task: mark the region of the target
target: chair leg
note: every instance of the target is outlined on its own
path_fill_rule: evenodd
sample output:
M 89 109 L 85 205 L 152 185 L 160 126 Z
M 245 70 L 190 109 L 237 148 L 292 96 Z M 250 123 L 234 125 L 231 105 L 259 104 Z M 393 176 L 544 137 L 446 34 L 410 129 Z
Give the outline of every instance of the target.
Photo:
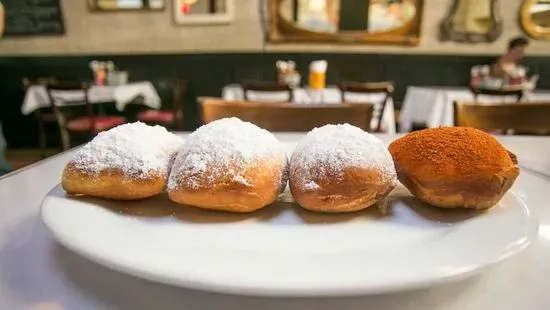
M 184 129 L 184 125 L 183 118 L 180 118 L 176 119 L 175 127 L 176 131 L 183 131 Z
M 39 122 L 38 135 L 39 133 L 39 144 L 41 152 L 41 159 L 43 159 L 47 157 L 46 151 L 47 145 L 47 137 L 45 132 L 44 125 L 42 122 Z
M 65 128 L 60 128 L 61 139 L 62 145 L 62 150 L 65 151 L 69 149 L 70 149 L 71 145 L 70 139 L 70 135 L 67 129 Z

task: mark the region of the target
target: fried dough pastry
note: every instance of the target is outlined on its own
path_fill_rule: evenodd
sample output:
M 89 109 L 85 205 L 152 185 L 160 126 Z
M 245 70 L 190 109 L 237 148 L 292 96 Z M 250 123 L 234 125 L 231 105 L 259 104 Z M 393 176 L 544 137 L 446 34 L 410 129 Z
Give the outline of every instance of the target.
M 519 173 L 518 163 L 515 155 L 506 150 L 494 137 L 480 130 L 463 127 L 440 127 L 413 132 L 391 143 L 389 149 L 396 164 L 397 174 L 400 181 L 415 196 L 427 203 L 437 207 L 446 208 L 458 208 L 487 209 L 497 204 L 513 184 Z
M 143 123 L 137 122 L 122 125 L 100 133 L 90 142 L 81 148 L 65 167 L 62 174 L 62 188 L 70 195 L 84 195 L 119 200 L 135 200 L 154 196 L 164 191 L 167 181 L 171 164 L 183 140 L 160 126 L 149 126 Z
M 204 125 L 190 135 L 179 152 L 173 165 L 168 184 L 168 192 L 170 199 L 176 202 L 201 208 L 237 212 L 250 212 L 264 207 L 274 202 L 286 186 L 288 160 L 282 144 L 269 132 L 249 122 L 244 122 L 237 118 L 224 118 Z
M 392 158 L 385 146 L 379 139 L 357 127 L 347 124 L 342 125 L 327 125 L 311 130 L 298 145 L 292 155 L 290 163 L 289 178 L 290 189 L 294 198 L 300 206 L 311 211 L 335 213 L 340 212 L 350 212 L 360 210 L 376 204 L 386 197 L 397 184 L 396 172 Z

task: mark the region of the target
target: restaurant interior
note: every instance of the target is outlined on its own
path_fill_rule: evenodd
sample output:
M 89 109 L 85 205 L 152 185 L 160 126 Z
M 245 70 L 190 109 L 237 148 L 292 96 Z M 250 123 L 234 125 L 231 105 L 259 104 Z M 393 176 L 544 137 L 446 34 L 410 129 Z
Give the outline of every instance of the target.
M 119 122 L 140 119 L 153 123 L 167 124 L 180 130 L 193 130 L 202 124 L 199 99 L 204 97 L 219 98 L 227 101 L 288 102 L 311 104 L 350 102 L 372 103 L 374 119 L 369 130 L 389 132 L 406 132 L 417 128 L 453 125 L 453 101 L 515 102 L 519 89 L 524 101 L 550 101 L 550 80 L 544 77 L 549 70 L 548 54 L 547 3 L 543 1 L 453 1 L 323 1 L 319 0 L 281 1 L 106 1 L 52 1 L 41 9 L 50 10 L 58 4 L 57 12 L 42 20 L 20 1 L 6 1 L 6 29 L 0 45 L 0 86 L 3 99 L 0 115 L 7 148 L 8 162 L 17 168 L 68 148 L 51 107 L 47 83 L 69 83 L 89 87 L 89 99 L 97 116 L 116 116 L 100 126 L 111 127 Z M 490 66 L 507 53 L 510 39 L 526 38 L 519 79 L 488 78 Z M 70 146 L 84 142 L 100 129 L 72 125 L 75 134 Z M 354 13 L 354 5 L 361 5 L 370 12 L 369 18 Z M 348 97 L 340 96 L 346 83 L 351 83 Z M 34 20 L 22 27 L 23 20 Z M 276 130 L 286 131 L 282 123 Z M 490 93 L 476 97 L 483 90 Z M 354 97 L 353 90 L 363 94 Z M 295 94 L 290 99 L 285 91 Z M 280 121 L 271 117 L 271 123 Z
M 550 0 L 38 0 L 0 0 L 0 47 L 0 183 L 0 193 L 21 190 L 14 184 L 27 173 L 37 180 L 29 185 L 29 196 L 21 199 L 43 199 L 30 194 L 41 186 L 42 176 L 59 184 L 61 159 L 68 161 L 67 156 L 99 135 L 120 125 L 137 122 L 165 127 L 172 132 L 187 134 L 220 119 L 236 117 L 274 133 L 303 135 L 327 124 L 350 124 L 381 137 L 385 144 L 413 132 L 442 127 L 475 127 L 505 142 L 513 141 L 522 175 L 513 188 L 540 219 L 540 236 L 547 241 L 526 259 L 539 271 L 524 271 L 520 263 L 506 265 L 507 271 L 486 281 L 496 283 L 492 291 L 477 283 L 474 291 L 465 288 L 470 282 L 432 294 L 406 295 L 390 301 L 380 297 L 372 300 L 377 309 L 550 309 L 548 269 L 550 231 L 546 197 L 550 178 Z M 95 309 L 146 309 L 160 299 L 177 309 L 176 300 L 197 300 L 193 307 L 207 309 L 234 302 L 238 309 L 276 309 L 281 302 L 295 309 L 363 309 L 365 300 L 339 301 L 308 301 L 301 304 L 278 300 L 269 305 L 255 299 L 240 303 L 236 298 L 199 296 L 135 283 L 136 292 L 152 290 L 156 297 L 150 300 L 138 295 L 120 303 L 97 283 L 84 285 L 83 292 L 93 286 L 90 295 L 75 293 L 56 281 L 55 288 L 42 294 L 39 287 L 60 275 L 35 270 L 37 279 L 24 281 L 36 290 L 21 298 L 0 286 L 0 309 L 45 309 L 79 309 L 78 304 Z M 524 274 L 535 279 L 525 299 L 505 284 Z M 79 286 L 86 281 L 79 267 L 98 269 L 76 260 L 71 267 Z M 113 281 L 110 290 L 131 280 L 114 277 L 101 268 L 96 273 Z M 0 221 L 0 231 L 7 237 L 12 226 Z M 3 256 L 0 245 L 0 264 L 16 264 Z M 0 201 L 0 219 L 4 206 Z

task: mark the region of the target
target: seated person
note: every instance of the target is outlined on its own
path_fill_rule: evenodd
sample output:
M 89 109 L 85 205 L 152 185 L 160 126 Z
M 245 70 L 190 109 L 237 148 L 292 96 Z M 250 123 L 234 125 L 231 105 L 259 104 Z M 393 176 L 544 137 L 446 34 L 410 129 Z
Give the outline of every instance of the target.
M 520 65 L 520 61 L 522 60 L 525 55 L 525 50 L 528 46 L 529 42 L 526 38 L 522 37 L 517 37 L 510 40 L 508 44 L 508 49 L 506 53 L 495 61 L 491 66 L 490 73 L 491 77 L 505 79 L 517 75 L 517 71 L 524 70 L 524 67 Z
M 525 54 L 525 50 L 529 44 L 528 40 L 522 37 L 517 37 L 510 40 L 508 44 L 508 50 L 504 55 L 487 65 L 480 65 L 472 67 L 471 74 L 471 87 L 479 88 L 500 89 L 504 87 L 511 86 L 518 87 L 525 90 L 534 88 L 539 76 L 530 72 L 531 77 L 527 77 L 527 68 L 521 65 L 520 62 L 523 58 Z

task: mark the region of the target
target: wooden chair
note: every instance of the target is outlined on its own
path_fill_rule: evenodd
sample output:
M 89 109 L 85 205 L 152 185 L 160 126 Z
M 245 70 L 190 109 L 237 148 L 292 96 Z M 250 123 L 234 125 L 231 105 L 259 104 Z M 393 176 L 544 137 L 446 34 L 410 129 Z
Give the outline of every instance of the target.
M 153 109 L 148 109 L 137 113 L 136 118 L 139 121 L 153 125 L 160 125 L 170 129 L 183 130 L 184 125 L 183 122 L 183 102 L 187 88 L 187 81 L 182 79 L 176 79 L 171 83 L 173 96 L 171 104 L 159 110 Z M 141 107 L 137 107 L 137 109 L 143 110 L 143 104 Z M 135 109 L 137 104 L 132 104 Z
M 534 132 L 541 131 L 550 131 L 550 102 L 508 103 L 494 103 L 482 104 L 467 102 L 454 102 L 454 122 L 456 126 L 473 127 L 487 131 L 503 130 L 526 131 Z
M 372 116 L 373 108 L 373 104 L 350 104 L 346 103 L 340 104 L 306 105 L 290 103 L 264 103 L 241 101 L 225 101 L 219 98 L 200 98 L 201 116 L 203 123 L 208 123 L 218 119 L 229 117 L 236 117 L 255 124 L 267 130 L 275 132 L 280 131 L 309 131 L 316 127 L 318 127 L 328 124 L 333 124 L 348 123 L 368 131 L 370 128 L 370 123 Z
M 48 83 L 46 86 L 51 106 L 60 129 L 62 145 L 63 150 L 68 150 L 71 146 L 71 133 L 77 133 L 86 134 L 90 139 L 99 132 L 113 128 L 126 122 L 125 118 L 118 116 L 110 116 L 96 115 L 93 105 L 90 103 L 88 95 L 89 87 L 88 83 Z M 73 96 L 80 93 L 83 97 L 75 96 L 78 100 L 72 101 L 67 101 L 59 98 L 58 94 L 71 91 Z
M 470 91 L 473 93 L 474 101 L 478 101 L 478 97 L 481 95 L 487 96 L 500 97 L 504 99 L 506 97 L 514 97 L 517 102 L 521 101 L 524 94 L 524 87 L 510 87 L 499 89 L 494 89 L 480 88 L 470 87 Z
M 55 115 L 52 110 L 50 106 L 46 108 L 40 108 L 34 111 L 33 113 L 37 121 L 37 125 L 40 151 L 41 151 L 41 157 L 43 160 L 47 156 L 46 152 L 47 146 L 47 141 L 46 126 L 51 125 L 57 125 L 57 121 Z M 35 79 L 23 78 L 22 85 L 25 94 L 30 87 L 35 85 L 44 86 L 49 83 L 56 83 L 56 77 L 44 77 Z
M 249 92 L 251 91 L 255 92 L 268 93 L 274 93 L 276 94 L 287 93 L 287 98 L 281 101 L 284 102 L 291 102 L 294 100 L 293 96 L 293 92 L 290 86 L 286 84 L 282 84 L 277 82 L 263 81 L 247 81 L 242 83 L 241 84 L 241 88 L 242 86 L 245 101 L 250 101 Z M 278 100 L 273 101 L 269 100 L 268 102 L 273 102 Z M 257 102 L 259 101 L 255 100 Z
M 348 81 L 341 81 L 338 85 L 341 95 L 341 101 L 346 103 L 346 94 L 349 93 L 370 94 L 379 93 L 384 93 L 385 95 L 384 99 L 380 104 L 379 109 L 376 109 L 375 114 L 377 118 L 377 125 L 374 131 L 378 132 L 382 132 L 382 119 L 385 109 L 388 100 L 393 100 L 394 87 L 392 81 L 378 82 L 367 83 Z

